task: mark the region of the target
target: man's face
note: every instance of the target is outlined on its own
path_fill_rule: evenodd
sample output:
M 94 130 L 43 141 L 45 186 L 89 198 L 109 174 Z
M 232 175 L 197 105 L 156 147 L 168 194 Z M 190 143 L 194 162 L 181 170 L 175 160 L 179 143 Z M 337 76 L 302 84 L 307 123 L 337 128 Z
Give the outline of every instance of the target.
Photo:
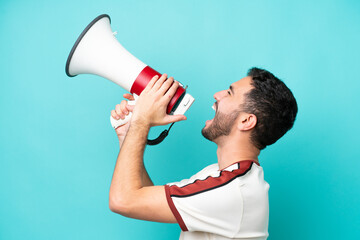
M 245 94 L 252 88 L 251 81 L 251 77 L 246 77 L 230 85 L 229 89 L 218 92 L 213 95 L 216 101 L 213 106 L 215 109 L 215 118 L 206 121 L 205 126 L 202 130 L 202 134 L 207 140 L 213 141 L 221 136 L 225 136 L 229 135 L 233 127 L 240 112 L 240 105 L 245 102 Z

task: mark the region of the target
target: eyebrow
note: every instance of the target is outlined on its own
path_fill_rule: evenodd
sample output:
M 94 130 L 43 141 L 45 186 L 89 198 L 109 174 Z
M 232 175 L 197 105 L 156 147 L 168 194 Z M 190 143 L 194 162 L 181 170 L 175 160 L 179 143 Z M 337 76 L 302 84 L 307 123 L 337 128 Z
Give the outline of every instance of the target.
M 230 84 L 230 87 L 229 87 L 233 95 L 234 95 L 234 91 L 232 86 Z

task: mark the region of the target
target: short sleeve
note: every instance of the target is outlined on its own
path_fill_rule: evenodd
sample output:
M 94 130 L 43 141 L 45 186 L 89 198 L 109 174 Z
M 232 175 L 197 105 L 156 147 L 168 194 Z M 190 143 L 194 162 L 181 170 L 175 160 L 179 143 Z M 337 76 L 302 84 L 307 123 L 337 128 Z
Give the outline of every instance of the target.
M 230 172 L 226 171 L 221 171 L 217 177 L 210 176 L 204 179 L 196 180 L 188 184 L 176 185 L 178 184 L 169 185 L 165 185 L 165 190 L 168 203 L 171 210 L 176 218 L 179 225 L 183 231 L 199 231 L 217 234 L 224 236 L 232 237 L 239 230 L 242 218 L 243 210 L 243 200 L 241 192 L 241 182 L 236 179 L 239 174 L 235 171 Z

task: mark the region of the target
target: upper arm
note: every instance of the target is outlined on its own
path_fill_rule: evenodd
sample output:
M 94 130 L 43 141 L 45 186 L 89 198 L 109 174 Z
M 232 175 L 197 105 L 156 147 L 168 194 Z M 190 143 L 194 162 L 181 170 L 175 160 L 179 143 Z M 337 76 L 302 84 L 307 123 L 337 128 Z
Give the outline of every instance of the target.
M 168 204 L 166 197 L 164 186 L 147 186 L 135 191 L 129 196 L 126 197 L 126 200 L 118 200 L 110 199 L 110 209 L 115 212 L 127 217 L 151 221 L 171 223 L 175 223 L 177 222 Z

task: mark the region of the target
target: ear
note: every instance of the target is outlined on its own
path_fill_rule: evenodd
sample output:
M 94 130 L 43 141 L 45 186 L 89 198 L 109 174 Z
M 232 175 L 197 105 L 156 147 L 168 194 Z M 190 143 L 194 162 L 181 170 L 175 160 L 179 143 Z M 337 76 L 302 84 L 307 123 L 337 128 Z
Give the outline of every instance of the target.
M 239 120 L 237 126 L 240 131 L 247 131 L 252 129 L 256 126 L 257 122 L 257 117 L 253 114 L 244 113 L 240 115 Z

